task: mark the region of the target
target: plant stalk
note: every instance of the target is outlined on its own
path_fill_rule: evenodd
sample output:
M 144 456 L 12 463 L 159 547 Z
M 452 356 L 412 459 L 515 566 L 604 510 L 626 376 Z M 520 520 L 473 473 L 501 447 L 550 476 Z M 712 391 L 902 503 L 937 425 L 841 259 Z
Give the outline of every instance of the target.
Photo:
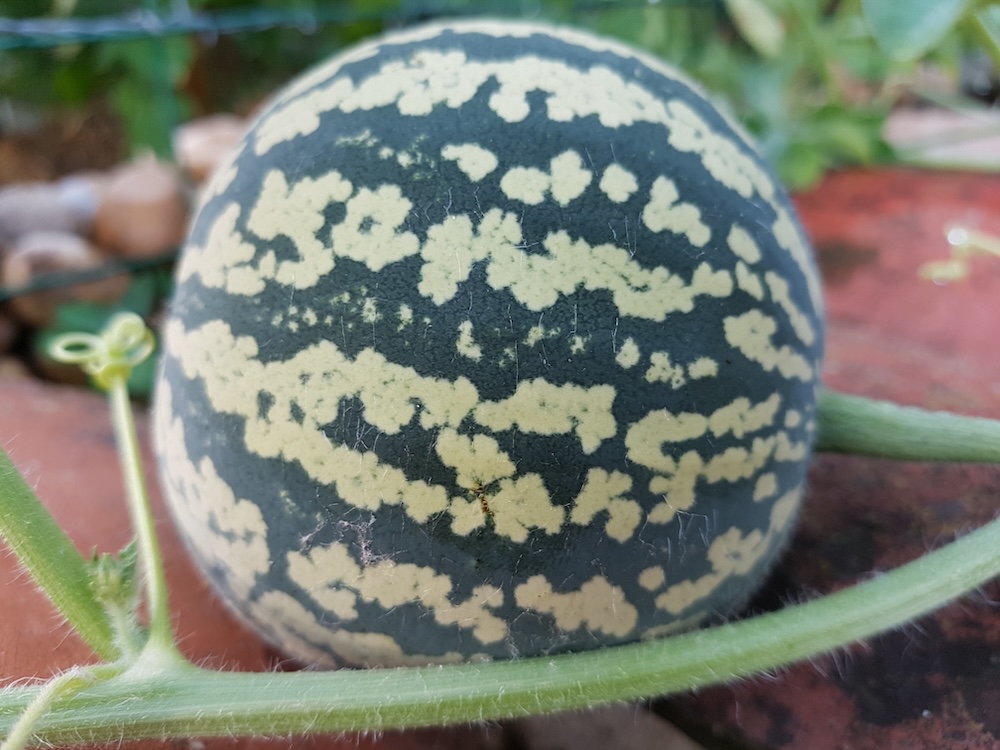
M 1000 462 L 1000 421 L 925 410 L 821 389 L 818 400 L 817 411 L 819 429 L 816 450 L 822 452 L 858 454 L 874 457 L 914 461 L 967 462 Z
M 149 637 L 147 648 L 154 647 L 176 652 L 170 617 L 168 592 L 159 544 L 155 531 L 155 524 L 143 475 L 141 456 L 127 388 L 127 374 L 112 378 L 108 392 L 120 464 L 123 471 L 129 508 L 133 527 L 137 535 L 139 554 L 144 573 L 147 610 L 149 614 Z
M 90 583 L 90 574 L 85 560 L 52 515 L 26 483 L 4 450 L 0 447 L 0 534 L 41 589 L 78 634 L 105 660 L 114 660 L 119 656 L 110 624 L 103 607 L 96 597 Z
M 903 624 L 1000 574 L 1000 523 L 999 519 L 946 546 L 886 574 L 811 602 L 745 620 L 664 639 L 576 654 L 488 664 L 383 670 L 252 674 L 208 672 L 190 667 L 153 673 L 126 674 L 59 702 L 40 720 L 36 735 L 46 742 L 113 742 L 123 738 L 292 734 L 297 733 L 367 731 L 492 720 L 587 707 L 676 692 L 729 681 L 819 655 Z M 10 688 L 0 693 L 0 733 L 8 731 L 12 718 L 37 695 L 37 688 Z M 128 703 L 128 712 L 107 710 Z

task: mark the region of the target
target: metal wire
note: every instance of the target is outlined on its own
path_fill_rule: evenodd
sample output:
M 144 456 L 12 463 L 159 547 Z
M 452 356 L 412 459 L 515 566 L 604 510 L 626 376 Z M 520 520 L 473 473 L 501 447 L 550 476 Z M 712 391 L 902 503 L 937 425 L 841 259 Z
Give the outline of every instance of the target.
M 295 28 L 306 34 L 314 33 L 324 25 L 379 21 L 386 27 L 442 16 L 499 15 L 537 15 L 543 11 L 543 4 L 537 0 L 513 1 L 478 2 L 473 8 L 464 3 L 434 2 L 408 3 L 396 10 L 360 11 L 348 8 L 319 5 L 309 9 L 247 9 L 213 12 L 192 11 L 184 2 L 167 14 L 140 10 L 116 16 L 88 18 L 50 18 L 20 19 L 0 18 L 0 50 L 47 47 L 71 44 L 107 42 L 190 34 L 217 35 L 282 28 Z M 717 7 L 722 0 L 577 0 L 567 9 L 574 14 L 586 14 L 612 9 L 657 6 Z
M 28 284 L 18 287 L 0 288 L 0 303 L 21 296 L 37 292 L 66 288 L 99 280 L 125 273 L 132 273 L 174 263 L 179 251 L 174 249 L 167 252 L 148 258 L 125 261 L 113 261 L 94 268 L 80 270 L 49 272 L 36 277 Z

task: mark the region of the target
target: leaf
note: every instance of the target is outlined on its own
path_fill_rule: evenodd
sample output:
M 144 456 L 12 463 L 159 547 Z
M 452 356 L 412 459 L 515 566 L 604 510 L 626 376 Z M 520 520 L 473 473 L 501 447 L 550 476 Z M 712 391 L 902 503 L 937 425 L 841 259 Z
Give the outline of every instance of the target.
M 26 483 L 4 450 L 0 447 L 0 535 L 14 552 L 40 588 L 83 639 L 103 658 L 111 660 L 118 656 L 106 614 L 91 588 L 89 567 L 59 524 Z M 7 613 L 6 617 L 16 617 L 16 613 Z
M 801 190 L 812 186 L 820 180 L 829 165 L 829 161 L 823 150 L 805 143 L 792 143 L 778 160 L 777 167 L 778 172 L 786 186 L 793 190 Z
M 785 36 L 785 28 L 781 18 L 759 0 L 724 0 L 725 7 L 740 34 L 757 53 L 766 58 L 777 58 L 781 52 Z
M 958 22 L 965 11 L 967 0 L 862 0 L 863 12 L 871 32 L 882 49 L 890 56 L 897 60 L 904 61 L 916 59 L 929 50 Z

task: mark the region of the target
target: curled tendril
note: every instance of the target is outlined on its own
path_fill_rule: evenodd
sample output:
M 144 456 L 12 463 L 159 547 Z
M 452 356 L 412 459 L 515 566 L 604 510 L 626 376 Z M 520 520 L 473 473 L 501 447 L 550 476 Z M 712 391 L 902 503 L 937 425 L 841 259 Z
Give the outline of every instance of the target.
M 116 380 L 127 380 L 134 367 L 146 359 L 154 350 L 155 342 L 153 335 L 140 316 L 127 312 L 114 315 L 100 334 L 72 333 L 58 336 L 50 347 L 50 355 L 58 361 L 77 365 L 92 377 L 97 386 L 108 391 Z

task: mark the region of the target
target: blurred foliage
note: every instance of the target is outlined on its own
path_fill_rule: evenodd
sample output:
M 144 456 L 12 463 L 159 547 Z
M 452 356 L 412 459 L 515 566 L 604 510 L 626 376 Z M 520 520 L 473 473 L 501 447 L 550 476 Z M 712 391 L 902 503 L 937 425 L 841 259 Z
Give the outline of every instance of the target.
M 30 19 L 127 18 L 143 11 L 176 18 L 186 13 L 208 13 L 219 19 L 240 17 L 251 28 L 254 12 L 272 20 L 257 28 L 222 34 L 204 33 L 86 43 L 72 42 L 49 47 L 0 50 L 0 89 L 8 98 L 74 107 L 101 97 L 111 101 L 125 122 L 134 145 L 167 153 L 171 128 L 183 118 L 218 111 L 246 112 L 295 73 L 361 38 L 389 28 L 437 17 L 474 14 L 527 15 L 580 26 L 625 40 L 685 69 L 746 125 L 791 188 L 812 184 L 827 169 L 842 164 L 873 164 L 893 157 L 880 135 L 885 115 L 927 59 L 957 79 L 961 56 L 971 45 L 984 46 L 991 55 L 1000 47 L 1000 15 L 995 4 L 977 0 L 609 0 L 188 0 L 0 0 L 0 17 Z M 294 20 L 276 24 L 276 12 Z

